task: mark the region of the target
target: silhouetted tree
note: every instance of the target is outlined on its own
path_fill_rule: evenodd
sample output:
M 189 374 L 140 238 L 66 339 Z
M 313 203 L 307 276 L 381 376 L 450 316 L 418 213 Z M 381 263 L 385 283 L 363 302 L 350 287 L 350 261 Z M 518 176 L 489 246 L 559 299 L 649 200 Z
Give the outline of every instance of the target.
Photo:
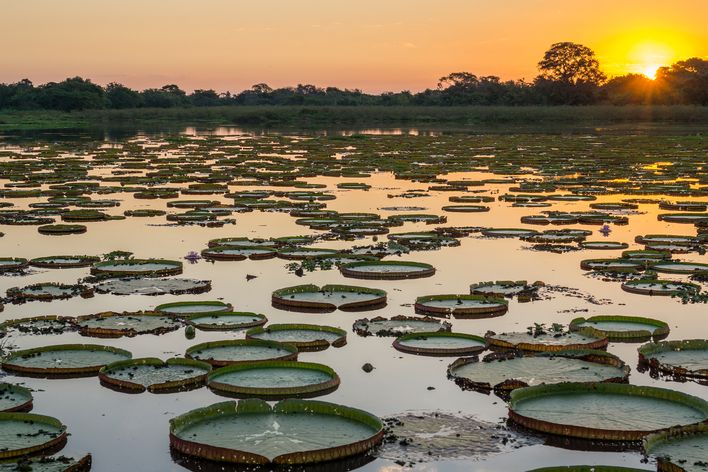
M 647 104 L 661 102 L 661 97 L 655 94 L 657 84 L 646 76 L 641 74 L 628 74 L 621 76 L 612 78 L 603 86 L 602 90 L 604 98 L 611 103 L 616 105 L 639 104 Z
M 670 90 L 674 92 L 678 101 L 684 103 L 708 105 L 708 61 L 695 57 L 672 64 L 670 67 L 662 67 L 657 71 L 656 78 L 656 82 L 665 86 Z
M 217 92 L 213 90 L 206 90 L 198 89 L 188 96 L 190 103 L 194 106 L 202 107 L 205 106 L 215 106 L 220 105 L 220 98 Z
M 104 92 L 103 88 L 93 83 L 89 80 L 78 77 L 70 78 L 58 83 L 51 82 L 39 87 L 37 98 L 37 103 L 43 108 L 67 111 L 76 110 L 104 108 L 105 104 Z
M 598 62 L 593 51 L 585 46 L 570 42 L 554 43 L 538 64 L 540 75 L 536 78 L 535 83 L 541 93 L 553 104 L 588 104 L 594 102 L 600 85 L 606 80 L 606 76 L 600 71 Z
M 105 94 L 109 108 L 118 109 L 136 108 L 142 106 L 142 99 L 139 93 L 119 83 L 109 83 L 106 87 Z

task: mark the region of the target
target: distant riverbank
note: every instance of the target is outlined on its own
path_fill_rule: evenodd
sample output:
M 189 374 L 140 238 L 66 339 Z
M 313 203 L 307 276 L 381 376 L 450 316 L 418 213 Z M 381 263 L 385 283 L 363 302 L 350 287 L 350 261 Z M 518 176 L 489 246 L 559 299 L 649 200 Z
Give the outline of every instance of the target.
M 302 106 L 229 106 L 174 108 L 142 108 L 118 110 L 91 110 L 64 112 L 40 110 L 28 111 L 0 110 L 0 131 L 121 127 L 202 126 L 247 126 L 268 127 L 289 126 L 301 128 L 391 126 L 449 125 L 460 127 L 478 125 L 522 125 L 547 126 L 656 123 L 695 124 L 708 124 L 708 107 L 700 106 L 597 106 L 542 106 L 502 107 L 492 106 L 446 107 L 324 106 L 320 107 Z

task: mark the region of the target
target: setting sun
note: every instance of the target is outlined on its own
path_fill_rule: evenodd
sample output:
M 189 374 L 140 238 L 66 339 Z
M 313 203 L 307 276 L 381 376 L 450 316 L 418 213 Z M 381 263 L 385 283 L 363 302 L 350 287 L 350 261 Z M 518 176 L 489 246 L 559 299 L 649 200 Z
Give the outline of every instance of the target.
M 650 79 L 654 80 L 656 77 L 657 70 L 663 65 L 659 64 L 648 64 L 650 65 L 646 65 L 642 71 L 642 74 L 649 78 Z

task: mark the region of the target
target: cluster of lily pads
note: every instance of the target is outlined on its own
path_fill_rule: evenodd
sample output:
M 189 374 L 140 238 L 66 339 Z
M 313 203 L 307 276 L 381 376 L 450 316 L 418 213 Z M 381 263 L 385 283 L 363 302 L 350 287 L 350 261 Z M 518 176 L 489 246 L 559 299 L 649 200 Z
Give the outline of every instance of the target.
M 163 139 L 84 144 L 80 152 L 60 142 L 31 149 L 1 149 L 0 222 L 10 233 L 16 225 L 33 225 L 41 235 L 80 238 L 97 225 L 120 225 L 122 220 L 138 218 L 152 225 L 186 225 L 209 228 L 238 223 L 239 215 L 250 212 L 286 213 L 305 235 L 274 238 L 224 237 L 210 240 L 197 256 L 212 261 L 283 259 L 298 276 L 312 270 L 337 268 L 343 277 L 373 280 L 400 280 L 430 277 L 437 272 L 433 265 L 397 257 L 460 246 L 463 238 L 514 238 L 541 252 L 622 251 L 621 257 L 583 259 L 581 269 L 621 283 L 629 293 L 678 296 L 685 301 L 706 302 L 702 288 L 708 277 L 708 264 L 673 259 L 704 254 L 708 240 L 708 209 L 705 177 L 696 173 L 701 146 L 682 141 L 669 166 L 611 136 L 602 148 L 578 139 L 536 136 L 530 148 L 514 140 L 477 136 L 471 153 L 470 139 L 453 136 L 385 137 L 267 136 L 231 141 L 215 137 L 170 136 Z M 95 314 L 75 317 L 44 316 L 4 321 L 1 332 L 44 335 L 75 331 L 84 336 L 104 338 L 161 334 L 183 328 L 188 338 L 196 331 L 243 331 L 245 339 L 227 339 L 192 345 L 181 358 L 133 358 L 129 351 L 95 344 L 64 344 L 12 351 L 3 359 L 2 368 L 17 375 L 51 377 L 97 376 L 102 386 L 119 391 L 165 393 L 205 387 L 219 395 L 238 398 L 188 412 L 172 419 L 168 439 L 174 451 L 186 457 L 264 466 L 325 463 L 367 453 L 384 439 L 382 420 L 355 408 L 302 398 L 324 395 L 338 388 L 341 378 L 326 364 L 298 361 L 298 353 L 345 346 L 347 332 L 337 327 L 299 323 L 270 324 L 264 315 L 236 311 L 228 302 L 198 301 L 163 304 L 144 312 Z M 358 318 L 352 330 L 361 336 L 394 337 L 392 348 L 407 354 L 457 358 L 447 368 L 448 377 L 465 390 L 494 392 L 509 403 L 510 421 L 543 434 L 604 442 L 643 442 L 644 451 L 658 458 L 661 471 L 698 464 L 707 439 L 708 404 L 699 398 L 666 389 L 628 385 L 630 367 L 605 350 L 609 342 L 643 342 L 638 351 L 639 370 L 669 381 L 708 383 L 706 340 L 663 340 L 670 332 L 666 322 L 649 318 L 609 315 L 573 319 L 568 326 L 535 324 L 520 332 L 475 334 L 452 331 L 450 320 L 504 316 L 512 298 L 521 303 L 539 299 L 543 282 L 495 281 L 471 284 L 469 294 L 428 294 L 415 299 L 416 316 Z M 211 281 L 175 278 L 183 272 L 182 261 L 111 256 L 7 257 L 0 259 L 0 274 L 19 274 L 37 270 L 88 268 L 91 274 L 76 284 L 40 283 L 8 289 L 4 302 L 17 303 L 108 293 L 119 295 L 197 294 L 211 290 Z M 0 458 L 17 458 L 57 449 L 66 441 L 66 427 L 56 419 L 26 413 L 32 406 L 32 393 L 19 385 L 1 384 L 2 429 L 18 439 L 0 452 Z M 387 292 L 377 288 L 332 284 L 321 286 L 306 284 L 276 290 L 270 297 L 275 308 L 300 312 L 371 311 L 386 306 Z M 327 207 L 343 192 L 368 192 L 372 187 L 365 179 L 381 171 L 421 187 L 388 197 L 418 199 L 449 191 L 449 202 L 437 213 L 420 206 L 381 206 L 376 213 L 339 212 Z M 590 238 L 599 231 L 605 236 L 654 206 L 663 211 L 657 219 L 693 234 L 653 234 L 636 237 L 637 248 L 608 238 Z M 90 468 L 90 456 L 31 460 L 31 469 L 78 470 Z M 503 205 L 525 212 L 519 228 L 487 227 L 484 219 Z M 481 170 L 495 176 L 476 180 L 445 176 Z M 333 188 L 309 181 L 318 176 L 344 178 Z M 353 242 L 346 250 L 326 247 L 333 240 Z M 411 225 L 429 225 L 426 230 L 405 230 Z M 565 226 L 544 231 L 537 226 Z M 448 219 L 468 225 L 448 225 Z

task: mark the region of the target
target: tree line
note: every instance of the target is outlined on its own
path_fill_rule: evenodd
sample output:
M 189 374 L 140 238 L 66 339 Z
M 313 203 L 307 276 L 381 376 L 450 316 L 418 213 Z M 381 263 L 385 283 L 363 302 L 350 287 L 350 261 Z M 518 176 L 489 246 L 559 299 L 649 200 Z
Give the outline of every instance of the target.
M 456 72 L 440 78 L 436 88 L 414 93 L 408 91 L 368 94 L 356 89 L 323 88 L 308 84 L 300 84 L 295 87 L 272 88 L 263 82 L 238 93 L 219 93 L 210 89 L 202 89 L 187 93 L 174 84 L 137 91 L 118 83 L 111 83 L 103 87 L 81 77 L 68 78 L 60 82 L 52 82 L 37 86 L 27 79 L 11 84 L 0 84 L 0 109 L 30 110 L 34 109 L 61 110 L 194 107 L 234 105 L 381 106 L 439 106 L 494 105 L 518 106 L 529 105 L 652 104 L 685 104 L 708 105 L 708 61 L 698 58 L 690 58 L 659 69 L 654 80 L 640 74 L 629 74 L 608 79 L 602 72 L 594 52 L 586 46 L 569 42 L 552 44 L 538 64 L 539 74 L 533 81 L 515 80 L 504 81 L 495 76 L 480 76 L 467 72 Z

